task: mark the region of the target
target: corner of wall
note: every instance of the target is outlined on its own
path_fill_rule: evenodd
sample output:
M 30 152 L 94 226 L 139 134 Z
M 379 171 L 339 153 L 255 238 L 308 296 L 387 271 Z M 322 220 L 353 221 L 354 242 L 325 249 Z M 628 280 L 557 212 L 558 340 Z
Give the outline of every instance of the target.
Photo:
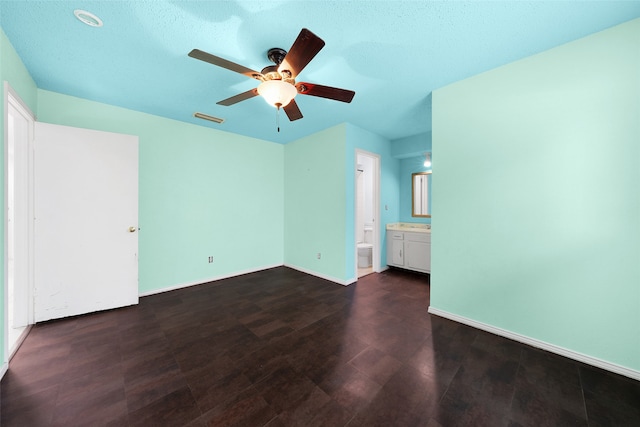
M 285 145 L 284 167 L 285 171 L 284 194 L 285 192 L 284 264 L 300 270 L 312 272 L 316 275 L 334 278 L 339 281 L 345 280 L 345 261 L 344 236 L 346 227 L 344 190 L 346 185 L 345 159 L 347 124 L 340 124 L 292 142 Z
M 391 146 L 392 150 L 391 154 L 394 158 L 403 159 L 420 156 L 424 156 L 428 152 L 432 152 L 432 131 L 428 131 L 422 133 L 394 140 L 392 142 Z

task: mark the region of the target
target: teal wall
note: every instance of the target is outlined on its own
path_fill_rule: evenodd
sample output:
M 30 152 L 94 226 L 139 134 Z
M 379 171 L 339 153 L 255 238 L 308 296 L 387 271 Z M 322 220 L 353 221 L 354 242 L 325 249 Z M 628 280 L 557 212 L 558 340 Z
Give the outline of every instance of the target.
M 277 144 L 194 125 L 46 91 L 38 90 L 38 118 L 44 122 L 135 135 L 139 136 L 139 287 L 140 293 L 283 264 L 283 209 L 284 203 L 283 180 L 283 145 Z M 209 255 L 215 256 L 213 265 L 206 262 Z
M 391 154 L 394 158 L 403 159 L 414 157 L 424 157 L 426 153 L 432 151 L 432 131 L 422 133 L 398 139 L 392 141 Z M 431 117 L 425 117 L 424 121 L 431 121 Z
M 345 218 L 346 204 L 346 165 L 345 161 L 346 141 L 346 132 L 345 125 L 339 125 L 298 140 L 284 146 L 284 188 L 285 198 L 284 221 L 286 225 L 284 234 L 285 264 L 305 271 L 309 271 L 338 282 L 346 281 L 346 253 L 344 241 L 348 225 Z M 321 253 L 321 259 L 317 259 L 317 253 Z
M 424 167 L 425 156 L 420 156 L 405 158 L 400 161 L 400 222 L 431 223 L 431 218 L 412 217 L 412 173 L 431 171 L 432 167 Z M 432 185 L 434 176 L 432 175 L 430 182 Z M 431 188 L 429 188 L 430 194 L 431 196 Z M 430 202 L 433 201 L 431 197 Z
M 431 218 L 418 218 L 412 217 L 412 174 L 418 172 L 430 171 L 432 167 L 424 167 L 426 153 L 432 153 L 432 131 L 423 133 L 391 141 L 391 155 L 395 158 L 400 159 L 399 185 L 400 197 L 400 211 L 399 222 L 431 223 Z M 425 117 L 425 120 L 431 122 L 431 117 Z
M 625 367 L 640 371 L 640 69 L 640 19 L 613 28 L 440 89 L 433 94 L 433 150 L 437 160 L 434 164 L 433 213 L 436 223 L 432 237 L 431 307 Z
M 351 124 L 346 124 L 347 138 L 346 161 L 346 208 L 347 232 L 344 237 L 346 247 L 347 263 L 346 277 L 357 277 L 355 256 L 356 250 L 355 227 L 355 198 L 356 184 L 355 180 L 356 158 L 356 148 L 378 155 L 380 160 L 380 211 L 378 211 L 380 240 L 379 255 L 381 268 L 386 267 L 386 224 L 398 222 L 399 214 L 399 196 L 400 182 L 398 178 L 399 170 L 399 160 L 392 156 L 393 145 L 385 138 Z
M 11 44 L 0 27 L 0 84 L 4 85 L 4 82 L 7 81 L 28 107 L 35 113 L 37 104 L 37 91 L 35 83 Z M 0 364 L 5 360 L 4 337 L 4 322 L 5 318 L 4 307 L 4 290 L 0 294 Z M 4 216 L 5 212 L 4 199 L 5 201 L 4 164 L 4 148 L 0 152 L 0 179 L 2 182 L 1 188 L 2 196 L 0 199 L 0 224 L 4 224 L 5 220 Z M 0 133 L 4 142 L 5 128 L 5 120 L 4 101 L 0 103 Z M 0 262 L 0 277 L 4 278 L 4 262 Z M 1 241 L 4 242 L 4 226 L 0 226 L 0 233 Z M 0 259 L 4 259 L 4 243 L 0 248 L 1 257 Z M 0 279 L 2 283 L 2 289 L 4 289 L 4 279 Z

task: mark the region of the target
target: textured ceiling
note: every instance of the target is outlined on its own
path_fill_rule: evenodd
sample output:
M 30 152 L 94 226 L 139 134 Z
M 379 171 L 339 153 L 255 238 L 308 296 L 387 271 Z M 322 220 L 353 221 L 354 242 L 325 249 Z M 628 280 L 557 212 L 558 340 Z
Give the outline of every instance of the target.
M 0 0 L 0 24 L 39 88 L 280 143 L 285 143 L 346 121 L 394 140 L 430 130 L 430 93 L 440 87 L 632 19 L 640 16 L 640 1 L 494 1 L 490 2 L 372 1 L 150 1 L 21 1 Z M 218 101 L 257 86 L 258 81 L 186 56 L 194 47 L 259 71 L 269 63 L 265 52 L 274 46 L 288 49 L 304 26 L 326 41 L 326 45 L 299 76 L 297 80 L 355 90 L 356 94 L 351 104 L 306 96 L 295 98 L 305 118 L 291 123 L 281 114 L 281 133 L 276 133 L 276 111 L 258 97 L 227 107 L 216 105 Z M 94 29 L 75 20 L 73 9 L 88 10 L 103 19 L 104 27 Z M 214 124 L 191 117 L 197 111 L 226 119 L 223 124 Z

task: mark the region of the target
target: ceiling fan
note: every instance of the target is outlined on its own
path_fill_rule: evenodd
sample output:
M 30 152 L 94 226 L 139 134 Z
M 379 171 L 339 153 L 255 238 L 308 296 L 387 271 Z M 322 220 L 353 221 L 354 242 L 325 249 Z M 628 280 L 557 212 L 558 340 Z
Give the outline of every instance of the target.
M 258 87 L 217 102 L 218 105 L 229 106 L 254 97 L 260 95 L 270 104 L 279 109 L 282 107 L 290 121 L 301 119 L 303 116 L 294 98 L 297 94 L 314 96 L 349 103 L 355 95 L 354 91 L 304 82 L 296 83 L 295 78 L 325 45 L 324 41 L 307 29 L 303 28 L 288 52 L 280 48 L 268 49 L 267 58 L 275 64 L 268 66 L 258 72 L 227 60 L 194 48 L 188 55 L 192 57 L 255 79 L 261 82 Z

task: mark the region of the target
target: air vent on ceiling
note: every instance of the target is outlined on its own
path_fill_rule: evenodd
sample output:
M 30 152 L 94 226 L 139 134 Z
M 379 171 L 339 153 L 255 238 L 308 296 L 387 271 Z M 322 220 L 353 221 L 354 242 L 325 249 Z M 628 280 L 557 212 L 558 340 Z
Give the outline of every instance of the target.
M 203 113 L 197 112 L 195 114 L 194 112 L 194 117 L 214 122 L 219 124 L 224 122 L 224 119 L 208 115 Z

